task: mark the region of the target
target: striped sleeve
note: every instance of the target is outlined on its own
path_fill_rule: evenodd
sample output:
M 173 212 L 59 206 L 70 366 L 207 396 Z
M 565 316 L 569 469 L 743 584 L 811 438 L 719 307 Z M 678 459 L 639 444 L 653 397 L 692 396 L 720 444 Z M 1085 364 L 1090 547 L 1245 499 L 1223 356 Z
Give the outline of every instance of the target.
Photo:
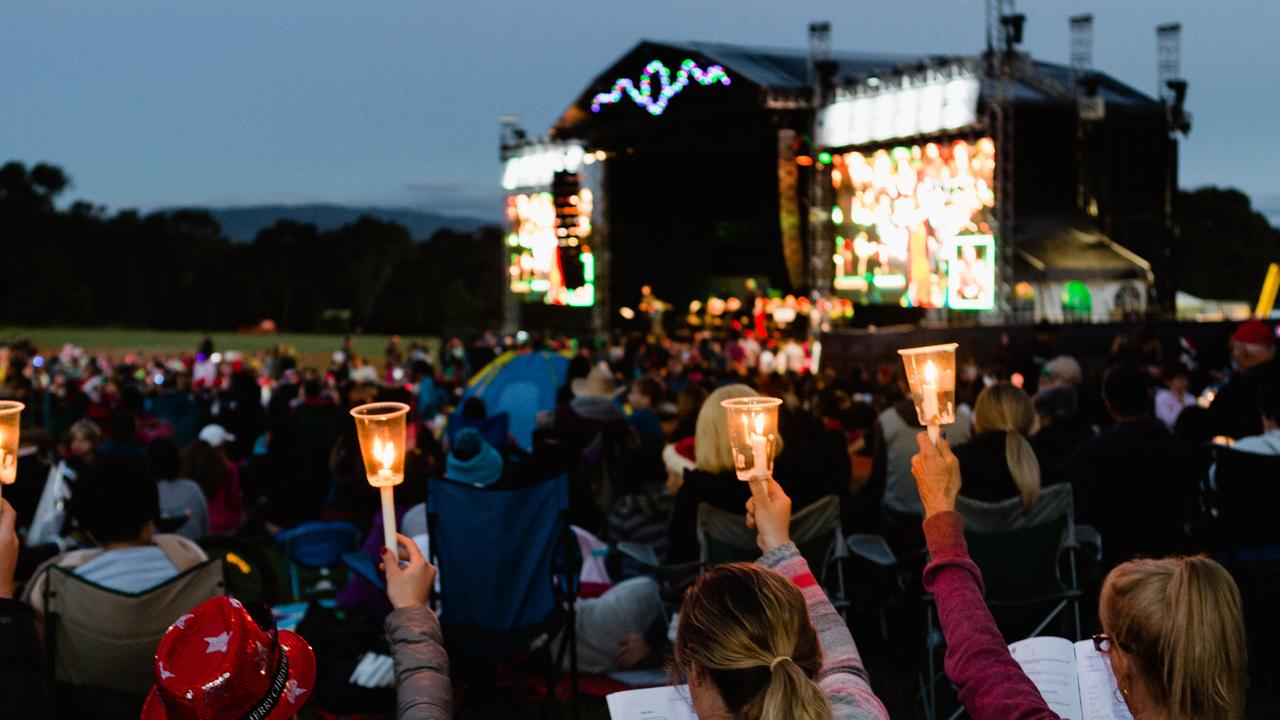
M 837 612 L 793 543 L 789 543 L 769 551 L 761 559 L 759 563 L 790 579 L 802 592 L 824 653 L 824 664 L 815 680 L 831 702 L 836 720 L 888 720 L 889 715 L 881 700 L 875 695 L 855 642 L 843 619 Z

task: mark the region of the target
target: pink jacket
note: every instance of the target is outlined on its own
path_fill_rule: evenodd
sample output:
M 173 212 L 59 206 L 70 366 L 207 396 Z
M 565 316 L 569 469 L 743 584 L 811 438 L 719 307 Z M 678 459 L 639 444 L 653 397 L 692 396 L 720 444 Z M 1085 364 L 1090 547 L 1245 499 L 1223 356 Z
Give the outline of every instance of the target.
M 934 595 L 941 627 L 947 646 L 944 665 L 947 676 L 959 689 L 959 698 L 973 720 L 1059 720 L 1059 716 L 1048 708 L 1039 692 L 1012 657 L 984 600 L 981 572 L 969 557 L 963 533 L 963 519 L 957 512 L 936 513 L 925 521 L 924 530 L 932 560 L 924 571 L 924 587 Z

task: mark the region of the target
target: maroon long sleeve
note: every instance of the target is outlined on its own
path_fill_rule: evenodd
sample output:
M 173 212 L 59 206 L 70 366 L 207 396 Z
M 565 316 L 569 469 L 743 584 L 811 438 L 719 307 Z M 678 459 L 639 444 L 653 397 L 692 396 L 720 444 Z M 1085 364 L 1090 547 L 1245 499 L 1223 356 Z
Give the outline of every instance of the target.
M 984 600 L 981 573 L 969 557 L 963 534 L 963 519 L 957 512 L 943 512 L 929 517 L 923 525 L 932 560 L 924 569 L 924 586 L 935 598 L 942 631 L 947 645 L 944 667 L 949 678 L 959 689 L 959 698 L 973 720 L 1060 720 L 1058 715 L 1049 709 L 1036 688 L 1010 654 L 1003 638 Z

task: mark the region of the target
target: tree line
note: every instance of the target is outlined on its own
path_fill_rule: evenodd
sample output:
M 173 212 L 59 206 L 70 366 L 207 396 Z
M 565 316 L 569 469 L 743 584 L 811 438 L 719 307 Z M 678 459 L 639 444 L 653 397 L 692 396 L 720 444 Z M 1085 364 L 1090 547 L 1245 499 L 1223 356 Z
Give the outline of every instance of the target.
M 54 203 L 71 181 L 57 165 L 10 162 L 0 168 L 0 251 L 4 270 L 0 301 L 0 323 L 28 326 L 62 325 L 217 330 L 249 326 L 270 318 L 281 330 L 342 332 L 358 328 L 371 332 L 456 333 L 495 327 L 501 318 L 504 279 L 501 229 L 491 226 L 471 232 L 439 231 L 424 241 L 416 241 L 403 226 L 366 216 L 331 231 L 284 220 L 260 231 L 250 244 L 230 241 L 207 211 L 191 210 L 144 214 L 131 210 L 112 212 L 80 200 L 61 210 Z

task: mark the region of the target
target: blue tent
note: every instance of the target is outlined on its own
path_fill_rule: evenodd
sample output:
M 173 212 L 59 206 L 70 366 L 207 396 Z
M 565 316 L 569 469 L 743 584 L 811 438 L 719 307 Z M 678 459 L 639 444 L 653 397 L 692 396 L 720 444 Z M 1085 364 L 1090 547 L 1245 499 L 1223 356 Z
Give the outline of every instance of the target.
M 538 412 L 554 409 L 556 392 L 565 382 L 569 360 L 561 355 L 544 351 L 525 353 L 507 352 L 489 364 L 472 378 L 463 395 L 463 403 L 472 396 L 484 400 L 489 418 L 494 418 L 504 412 L 508 417 L 510 433 L 523 448 L 530 450 Z M 451 418 L 450 425 L 455 425 L 456 418 Z

